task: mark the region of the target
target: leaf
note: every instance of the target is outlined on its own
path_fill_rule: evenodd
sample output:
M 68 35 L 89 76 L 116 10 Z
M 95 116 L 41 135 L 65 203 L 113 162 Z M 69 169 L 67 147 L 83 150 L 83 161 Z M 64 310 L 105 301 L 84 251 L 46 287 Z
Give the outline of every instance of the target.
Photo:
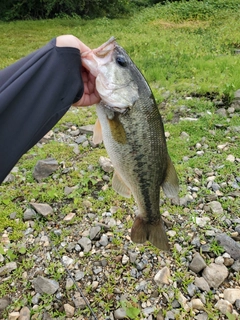
M 3 246 L 0 245 L 0 254 L 2 254 L 2 256 L 5 252 Z
M 140 311 L 138 308 L 134 307 L 128 307 L 126 310 L 126 315 L 131 319 L 137 319 L 135 318 L 139 315 Z
M 13 250 L 9 249 L 8 249 L 6 254 L 10 261 L 12 261 L 18 256 L 15 255 Z
M 23 246 L 19 247 L 19 251 L 18 249 L 19 253 L 24 254 L 26 253 L 26 247 Z

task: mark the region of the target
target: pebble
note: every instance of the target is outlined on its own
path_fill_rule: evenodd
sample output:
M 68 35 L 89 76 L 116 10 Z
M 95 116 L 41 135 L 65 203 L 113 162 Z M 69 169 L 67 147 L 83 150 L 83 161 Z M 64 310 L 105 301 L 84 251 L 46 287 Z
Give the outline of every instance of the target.
M 62 262 L 63 260 L 64 265 L 68 266 L 72 264 L 74 261 L 75 260 L 67 256 L 63 255 L 62 258 Z
M 0 276 L 6 275 L 10 273 L 14 270 L 17 269 L 17 265 L 16 262 L 10 262 L 8 263 L 7 263 L 3 266 L 0 268 Z
M 91 240 L 87 237 L 82 237 L 78 242 L 81 247 L 82 247 L 84 252 L 88 252 L 90 251 L 92 247 Z
M 231 163 L 235 162 L 235 156 L 233 155 L 228 155 L 226 159 L 228 161 L 233 162 Z
M 197 299 L 192 299 L 191 302 L 191 307 L 194 309 L 200 310 L 204 310 L 205 308 L 205 307 L 202 301 L 200 300 L 202 299 L 199 299 L 195 298 Z
M 195 253 L 195 254 L 189 266 L 190 270 L 191 270 L 196 273 L 198 273 L 206 267 L 206 264 L 204 260 L 200 254 L 199 253 Z
M 47 216 L 53 213 L 53 209 L 52 208 L 49 204 L 43 203 L 34 203 L 32 202 L 30 203 L 33 208 L 37 211 L 37 213 L 41 214 L 43 216 Z
M 224 265 L 214 264 L 216 263 L 212 263 L 204 269 L 202 274 L 205 279 L 208 283 L 210 287 L 215 289 L 219 287 L 228 276 L 228 270 Z
M 201 227 L 203 227 L 207 224 L 209 223 L 210 219 L 209 217 L 196 217 L 196 224 Z
M 11 302 L 10 298 L 6 297 L 2 298 L 0 298 L 0 311 L 2 311 L 7 308 L 10 304 Z
M 78 281 L 84 278 L 85 274 L 83 271 L 77 270 L 75 273 L 75 280 Z
M 124 254 L 122 258 L 122 264 L 125 265 L 128 263 L 129 259 L 129 257 L 128 256 Z
M 36 292 L 41 294 L 45 293 L 50 294 L 54 294 L 59 288 L 59 284 L 57 281 L 53 280 L 40 276 L 36 277 L 38 278 L 33 279 L 32 284 L 33 282 L 34 287 Z
M 223 209 L 221 203 L 217 201 L 212 201 L 208 203 L 209 206 L 212 212 L 212 213 L 217 214 L 223 214 Z
M 36 217 L 36 212 L 32 209 L 31 208 L 27 208 L 24 213 L 23 218 L 24 221 L 34 220 Z
M 114 311 L 114 315 L 115 319 L 125 319 L 127 316 L 126 312 L 124 308 L 119 308 Z
M 75 312 L 75 308 L 69 304 L 64 304 L 64 310 L 66 314 L 66 317 L 72 318 L 73 317 Z
M 154 276 L 154 280 L 156 283 L 156 284 L 160 285 L 165 284 L 169 284 L 170 274 L 170 270 L 169 268 L 165 266 L 164 268 L 158 271 L 158 273 Z
M 232 304 L 234 304 L 236 300 L 240 299 L 240 289 L 230 288 L 226 288 L 228 289 L 225 289 L 223 293 L 224 295 L 224 299 L 228 301 Z
M 105 157 L 101 156 L 99 159 L 99 164 L 100 166 L 103 170 L 104 171 L 108 173 L 113 172 L 114 170 L 113 166 L 110 159 L 109 159 Z
M 128 252 L 130 260 L 131 263 L 135 263 L 138 255 L 138 254 L 139 253 L 130 251 Z
M 90 239 L 93 240 L 99 237 L 100 235 L 101 227 L 99 226 L 95 226 L 91 228 L 89 234 Z
M 20 313 L 18 312 L 12 312 L 8 314 L 8 320 L 15 320 L 19 318 Z
M 58 168 L 58 163 L 55 159 L 51 158 L 48 158 L 44 160 L 39 160 L 34 168 L 33 173 L 33 177 L 39 182 L 41 182 L 41 180 L 47 177 L 57 170 Z
M 227 315 L 227 313 L 230 313 L 231 314 L 233 310 L 233 306 L 232 305 L 229 301 L 221 299 L 215 304 L 215 308 L 219 310 L 222 314 Z
M 195 283 L 196 287 L 198 287 L 200 290 L 208 292 L 210 291 L 210 288 L 208 282 L 202 277 L 196 277 L 195 280 L 194 285 Z
M 70 221 L 74 218 L 76 214 L 73 212 L 68 213 L 66 216 L 65 216 L 63 220 L 66 221 Z
M 225 233 L 221 233 L 221 234 L 216 235 L 216 240 L 225 250 L 234 260 L 239 260 L 240 258 L 240 244 L 234 240 L 226 234 Z
M 108 244 L 108 236 L 105 234 L 103 234 L 100 239 L 99 241 L 100 245 L 105 246 L 109 245 Z
M 19 315 L 18 320 L 30 320 L 30 309 L 29 311 L 28 306 L 27 308 L 26 306 L 22 308 Z
M 87 137 L 84 135 L 80 135 L 76 140 L 75 138 L 75 143 L 80 144 L 85 143 L 83 142 L 87 141 Z

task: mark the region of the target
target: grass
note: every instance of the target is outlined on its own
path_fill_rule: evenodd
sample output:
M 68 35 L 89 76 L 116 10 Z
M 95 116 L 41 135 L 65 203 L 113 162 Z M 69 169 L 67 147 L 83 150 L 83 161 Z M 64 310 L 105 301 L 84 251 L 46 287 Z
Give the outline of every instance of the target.
M 207 187 L 207 177 L 213 170 L 218 184 L 225 183 L 221 190 L 225 195 L 220 199 L 225 212 L 220 216 L 211 215 L 211 224 L 227 233 L 233 231 L 234 225 L 229 227 L 226 223 L 226 218 L 238 217 L 239 197 L 233 200 L 226 197 L 233 191 L 232 182 L 240 176 L 239 163 L 226 161 L 229 153 L 240 159 L 239 134 L 232 129 L 239 126 L 239 112 L 235 112 L 232 117 L 223 118 L 216 113 L 217 107 L 215 102 L 223 102 L 227 108 L 230 103 L 234 93 L 240 86 L 240 56 L 234 54 L 234 49 L 240 47 L 240 14 L 238 9 L 240 1 L 211 1 L 204 3 L 196 1 L 174 3 L 145 9 L 129 17 L 112 20 L 106 18 L 93 20 L 71 19 L 60 19 L 37 21 L 0 22 L 1 41 L 0 52 L 0 68 L 3 68 L 43 45 L 52 38 L 62 34 L 73 34 L 91 47 L 97 47 L 113 35 L 126 50 L 145 76 L 152 88 L 165 123 L 165 131 L 169 132 L 168 147 L 180 179 L 180 196 L 186 195 L 189 185 L 199 187 L 197 198 L 184 209 L 171 205 L 164 197 L 161 212 L 169 212 L 169 221 L 173 223 L 172 230 L 176 230 L 177 236 L 170 239 L 173 248 L 172 257 L 171 283 L 169 287 L 158 288 L 160 297 L 156 312 L 164 306 L 163 314 L 172 309 L 171 302 L 178 297 L 180 291 L 186 294 L 188 286 L 192 279 L 188 269 L 182 262 L 188 258 L 188 254 L 196 249 L 191 243 L 192 230 L 190 226 L 194 227 L 201 241 L 205 241 L 204 232 L 209 226 L 202 229 L 195 225 L 199 207 L 198 200 L 212 193 Z M 0 296 L 11 295 L 18 298 L 10 307 L 10 311 L 30 301 L 30 282 L 22 278 L 22 272 L 29 272 L 36 267 L 33 257 L 48 252 L 39 241 L 34 247 L 29 243 L 25 244 L 23 234 L 27 228 L 32 227 L 32 236 L 37 239 L 43 231 L 50 234 L 52 243 L 59 248 L 60 255 L 69 254 L 64 243 L 74 240 L 74 234 L 79 234 L 96 222 L 104 222 L 103 213 L 110 211 L 111 207 L 118 207 L 113 217 L 123 223 L 122 229 L 117 226 L 111 229 L 111 241 L 110 246 L 111 256 L 107 256 L 109 278 L 99 285 L 97 290 L 93 291 L 90 279 L 86 285 L 85 290 L 96 311 L 105 316 L 119 306 L 124 307 L 130 319 L 142 319 L 142 312 L 136 300 L 143 302 L 149 300 L 146 292 L 136 293 L 135 288 L 137 281 L 130 272 L 135 265 L 129 263 L 124 266 L 116 260 L 124 251 L 127 231 L 131 227 L 134 216 L 134 199 L 123 199 L 112 190 L 110 182 L 107 189 L 102 190 L 107 184 L 103 178 L 105 174 L 99 167 L 98 160 L 101 155 L 107 156 L 103 146 L 96 148 L 79 146 L 80 153 L 76 155 L 69 143 L 61 142 L 52 139 L 40 147 L 36 146 L 20 159 L 14 182 L 0 185 L 0 235 L 7 231 L 10 241 L 8 245 L 0 245 L 0 252 L 6 261 L 18 261 L 18 269 L 12 273 L 10 278 L 0 284 Z M 71 109 L 53 129 L 57 138 L 60 131 L 66 133 L 69 127 L 95 123 L 96 118 L 95 107 L 89 108 Z M 35 182 L 32 175 L 32 170 L 38 160 L 53 156 L 61 164 L 52 177 L 44 179 L 42 183 Z M 49 203 L 54 209 L 54 214 L 47 218 L 39 218 L 31 225 L 22 219 L 24 212 L 32 200 Z M 54 279 L 64 282 L 66 277 L 62 271 L 60 261 L 55 253 L 51 253 L 55 260 L 47 264 L 44 272 Z M 98 251 L 94 254 L 85 253 L 81 259 L 81 265 L 87 277 L 93 276 L 93 262 L 97 264 L 102 257 L 102 252 Z M 41 314 L 46 308 L 50 310 L 51 315 L 57 317 L 65 313 L 54 309 L 52 297 L 43 294 L 38 310 L 31 312 Z M 207 300 L 206 307 L 210 319 L 219 319 L 219 313 L 214 308 L 214 296 L 211 292 L 206 295 Z M 120 303 L 113 300 L 113 291 L 115 287 L 123 291 L 128 288 L 129 299 Z M 158 260 L 160 256 L 158 250 L 147 244 L 138 248 L 140 254 L 149 253 Z M 145 278 L 153 278 L 160 267 L 158 263 L 152 262 L 153 267 L 147 265 L 143 272 Z M 213 241 L 211 245 L 211 253 L 216 256 L 223 252 L 221 247 Z M 73 193 L 66 196 L 63 189 L 67 186 L 77 186 Z M 63 219 L 70 211 L 76 214 L 72 221 L 66 223 Z M 195 117 L 197 121 L 181 120 L 177 123 L 173 122 L 177 114 L 180 118 Z M 196 154 L 196 143 L 203 145 L 204 154 L 200 156 Z M 173 246 L 180 242 L 184 248 L 181 253 Z M 172 297 L 166 303 L 164 296 L 172 291 Z M 218 144 L 227 144 L 227 149 L 219 150 Z M 54 232 L 55 226 L 63 232 L 57 236 Z M 90 208 L 83 205 L 85 199 L 91 202 Z M 184 140 L 181 135 L 185 131 L 189 136 Z M 16 217 L 11 220 L 9 215 L 16 211 Z M 16 292 L 25 288 L 20 298 Z M 201 176 L 196 175 L 196 169 L 203 171 Z M 94 214 L 94 218 L 88 218 L 89 213 Z M 66 295 L 72 296 L 71 288 Z M 130 244 L 134 251 L 137 246 Z M 90 310 L 81 311 L 86 315 Z M 79 261 L 79 255 L 73 258 Z M 149 289 L 155 286 L 149 283 Z M 188 160 L 182 161 L 186 155 Z M 93 169 L 89 171 L 89 164 Z

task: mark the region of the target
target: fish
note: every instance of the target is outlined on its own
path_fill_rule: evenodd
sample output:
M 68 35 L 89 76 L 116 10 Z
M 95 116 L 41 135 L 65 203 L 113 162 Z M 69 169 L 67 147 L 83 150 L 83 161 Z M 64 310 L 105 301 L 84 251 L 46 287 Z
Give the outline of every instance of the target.
M 98 118 L 94 128 L 93 142 L 97 144 L 103 142 L 114 168 L 112 187 L 117 193 L 126 198 L 133 196 L 137 205 L 137 214 L 131 229 L 131 241 L 142 244 L 148 241 L 156 247 L 166 251 L 170 250 L 168 239 L 160 212 L 160 187 L 168 198 L 178 198 L 179 182 L 177 174 L 168 152 L 165 135 L 163 122 L 152 91 L 145 78 L 124 49 L 116 41 L 112 36 L 107 42 L 97 48 L 82 54 L 82 63 L 96 78 L 96 88 L 101 98 L 100 103 L 95 106 Z

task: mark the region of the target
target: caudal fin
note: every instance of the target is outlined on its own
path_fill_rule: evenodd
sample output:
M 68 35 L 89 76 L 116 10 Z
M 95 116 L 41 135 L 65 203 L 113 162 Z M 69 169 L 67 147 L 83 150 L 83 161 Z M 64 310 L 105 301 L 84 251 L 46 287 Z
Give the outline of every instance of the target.
M 168 251 L 169 249 L 168 239 L 166 233 L 163 222 L 161 218 L 156 222 L 153 224 L 147 222 L 147 221 L 140 217 L 136 217 L 136 218 L 132 227 L 131 232 L 131 238 L 133 242 L 138 243 L 143 243 L 148 240 L 149 241 L 155 246 L 160 249 L 163 250 Z

